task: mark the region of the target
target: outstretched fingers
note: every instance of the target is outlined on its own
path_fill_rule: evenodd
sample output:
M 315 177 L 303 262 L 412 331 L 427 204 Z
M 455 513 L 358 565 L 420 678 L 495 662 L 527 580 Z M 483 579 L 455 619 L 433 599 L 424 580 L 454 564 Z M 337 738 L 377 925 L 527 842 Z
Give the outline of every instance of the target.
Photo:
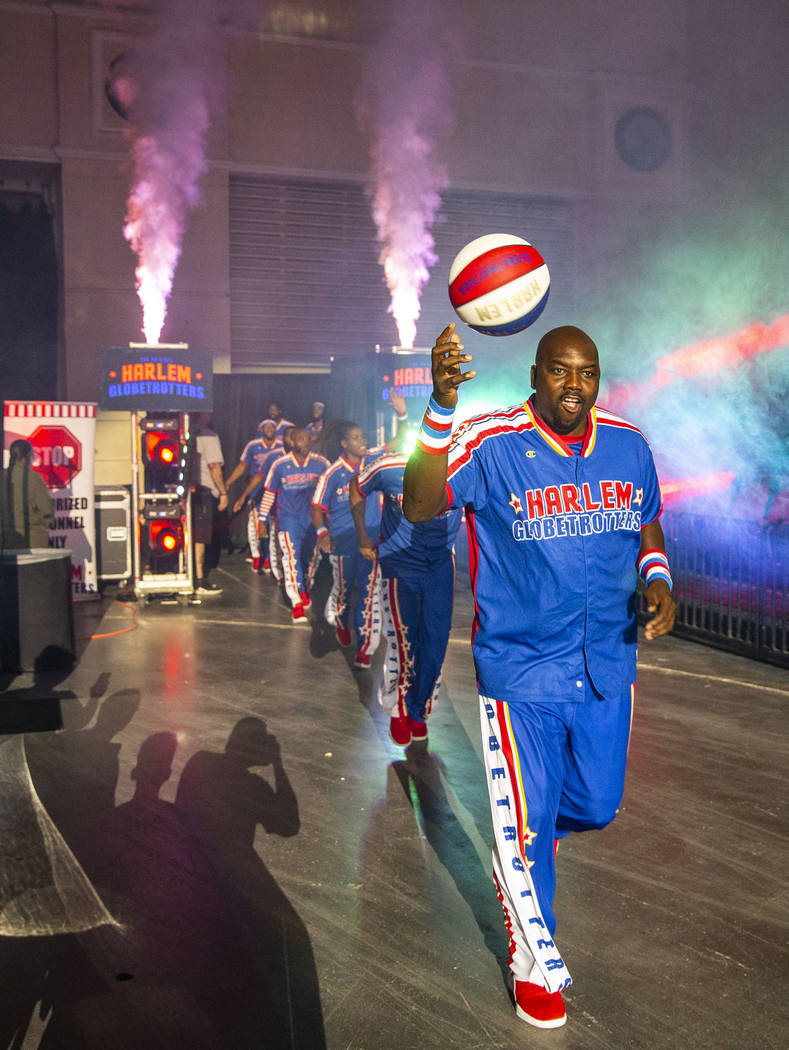
M 477 372 L 473 370 L 463 372 L 462 367 L 472 360 L 472 355 L 463 352 L 464 348 L 455 329 L 455 324 L 451 323 L 440 334 L 432 350 L 432 372 L 435 398 L 446 407 L 453 407 L 457 400 L 457 388 L 463 383 L 475 378 Z

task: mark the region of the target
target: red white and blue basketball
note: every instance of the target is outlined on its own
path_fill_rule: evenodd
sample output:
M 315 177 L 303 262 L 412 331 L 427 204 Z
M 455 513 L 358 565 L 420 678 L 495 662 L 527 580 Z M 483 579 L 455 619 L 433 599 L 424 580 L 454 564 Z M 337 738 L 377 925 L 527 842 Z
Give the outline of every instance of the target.
M 492 336 L 512 335 L 525 329 L 539 317 L 547 303 L 550 287 L 550 277 L 547 265 L 538 250 L 521 237 L 504 234 L 489 234 L 471 241 L 455 257 L 449 272 L 449 298 L 458 316 L 475 331 Z

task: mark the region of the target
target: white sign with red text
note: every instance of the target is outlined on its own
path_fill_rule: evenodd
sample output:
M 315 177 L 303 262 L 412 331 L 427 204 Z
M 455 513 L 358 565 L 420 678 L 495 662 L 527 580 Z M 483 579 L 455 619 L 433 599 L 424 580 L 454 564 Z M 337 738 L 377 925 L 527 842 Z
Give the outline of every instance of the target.
M 94 456 L 96 404 L 41 401 L 6 401 L 4 412 L 4 465 L 8 464 L 8 451 L 13 441 L 21 438 L 30 442 L 34 450 L 33 469 L 44 479 L 52 499 L 54 515 L 48 529 L 48 547 L 71 552 L 72 596 L 77 600 L 98 597 L 94 500 Z

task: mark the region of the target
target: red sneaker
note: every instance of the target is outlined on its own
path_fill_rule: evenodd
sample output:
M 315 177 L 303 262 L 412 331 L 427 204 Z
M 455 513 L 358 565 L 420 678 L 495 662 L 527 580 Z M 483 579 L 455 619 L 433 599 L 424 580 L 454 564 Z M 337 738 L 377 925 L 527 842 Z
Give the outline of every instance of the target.
M 426 740 L 428 736 L 428 732 L 426 722 L 422 721 L 417 721 L 410 716 L 407 716 L 412 738 L 414 740 Z
M 352 643 L 350 628 L 349 627 L 337 626 L 336 633 L 337 640 L 340 645 L 345 648 L 350 647 Z
M 296 604 L 292 610 L 292 616 L 293 622 L 306 622 L 307 618 L 303 604 Z
M 301 590 L 300 593 L 301 603 L 305 610 L 311 606 L 311 598 L 306 590 Z
M 390 736 L 395 743 L 401 746 L 408 746 L 411 741 L 411 731 L 408 716 L 394 716 L 390 718 Z
M 265 557 L 262 562 L 261 568 L 263 573 L 270 574 L 271 572 L 271 565 L 269 557 Z
M 533 983 L 519 980 L 514 980 L 514 987 L 515 1008 L 517 1016 L 536 1027 L 545 1029 L 561 1027 L 566 1021 L 566 1013 L 563 999 L 561 993 L 557 992 L 551 993 L 542 987 Z
M 251 570 L 256 573 L 260 570 L 260 556 L 251 559 Z
M 359 650 L 354 660 L 354 666 L 360 668 L 369 668 L 371 665 L 371 657 L 370 655 Z

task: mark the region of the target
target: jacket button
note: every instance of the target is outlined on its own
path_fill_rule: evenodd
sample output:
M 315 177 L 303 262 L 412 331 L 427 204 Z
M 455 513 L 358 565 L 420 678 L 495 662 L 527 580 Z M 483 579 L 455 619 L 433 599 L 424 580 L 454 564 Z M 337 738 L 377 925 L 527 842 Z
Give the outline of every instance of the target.
M 582 688 L 582 684 L 583 684 L 581 680 L 577 680 L 579 681 L 576 681 L 576 685 L 578 688 Z

